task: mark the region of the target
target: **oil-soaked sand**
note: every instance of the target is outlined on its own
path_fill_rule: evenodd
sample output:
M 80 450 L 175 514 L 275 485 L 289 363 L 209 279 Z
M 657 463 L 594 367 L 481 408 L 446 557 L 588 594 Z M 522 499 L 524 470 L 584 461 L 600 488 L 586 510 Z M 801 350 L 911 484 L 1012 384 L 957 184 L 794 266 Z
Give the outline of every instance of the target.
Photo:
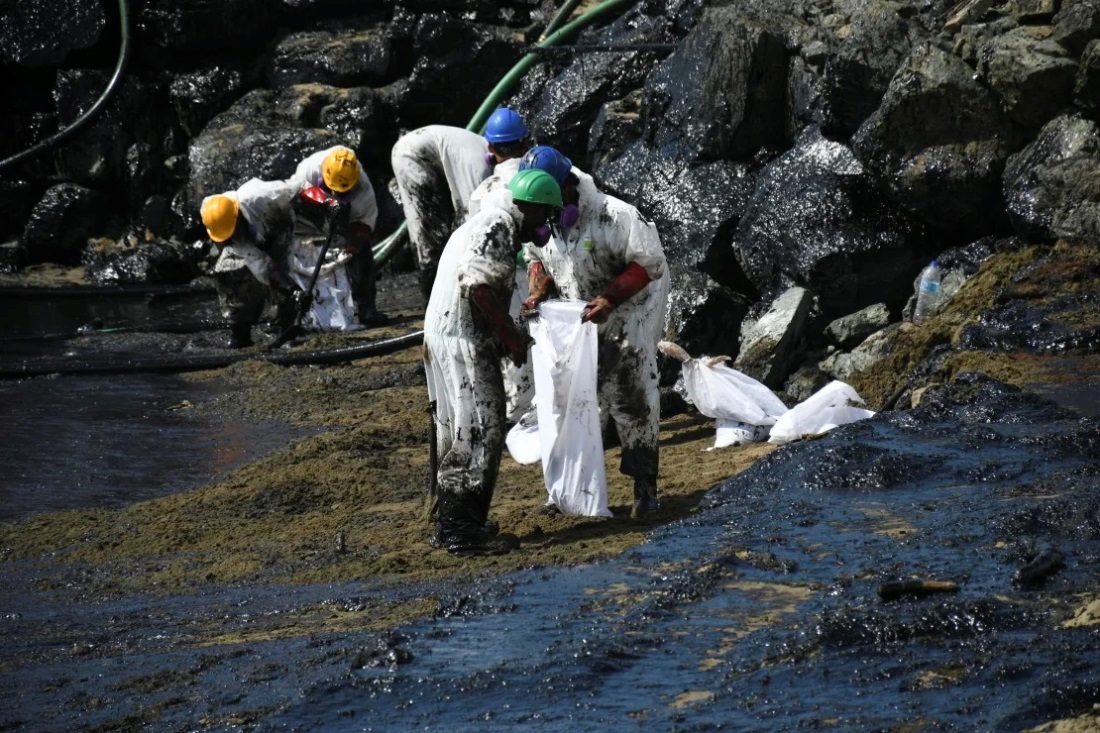
M 1 729 L 55 730 L 222 729 L 366 730 L 411 727 L 471 731 L 489 719 L 559 731 L 596 723 L 607 729 L 700 730 L 737 720 L 737 729 L 983 729 L 977 712 L 947 713 L 962 698 L 1002 701 L 988 686 L 1037 686 L 1044 705 L 1032 715 L 1004 714 L 991 729 L 1015 730 L 1065 718 L 1042 730 L 1086 730 L 1097 721 L 1089 700 L 1100 702 L 1098 674 L 1081 647 L 1097 634 L 1095 516 L 1060 525 L 1061 539 L 1087 542 L 1049 586 L 1026 595 L 982 585 L 982 597 L 879 605 L 872 587 L 889 576 L 936 575 L 935 557 L 975 551 L 972 534 L 1011 544 L 999 552 L 1003 581 L 1030 551 L 1024 525 L 975 512 L 968 528 L 965 504 L 948 515 L 954 535 L 937 533 L 936 551 L 914 546 L 920 563 L 899 563 L 907 545 L 930 531 L 918 521 L 936 514 L 935 490 L 915 505 L 911 493 L 888 490 L 904 473 L 935 467 L 888 453 L 845 457 L 840 433 L 819 441 L 834 456 L 825 479 L 861 490 L 831 493 L 823 506 L 785 501 L 781 486 L 819 442 L 704 451 L 714 438 L 711 421 L 688 414 L 662 421 L 661 487 L 667 531 L 627 519 L 630 484 L 609 470 L 612 520 L 547 517 L 537 511 L 545 500 L 538 469 L 504 461 L 492 515 L 523 542 L 519 551 L 499 558 L 456 558 L 428 547 L 423 497 L 427 476 L 427 418 L 418 349 L 393 355 L 338 367 L 289 369 L 252 361 L 192 379 L 228 380 L 235 392 L 195 408 L 208 414 L 284 421 L 330 428 L 238 470 L 216 485 L 114 511 L 71 512 L 0 527 L 0 555 L 8 591 L 0 633 Z M 1095 384 L 1098 278 L 1096 253 L 1057 247 L 1011 254 L 988 263 L 932 324 L 902 328 L 888 365 L 851 381 L 875 408 L 914 378 L 902 402 L 917 402 L 921 385 L 944 384 L 975 370 L 1025 389 L 1062 382 Z M 1095 475 L 1068 448 L 1048 481 L 1013 487 L 1013 473 L 983 454 L 988 444 L 975 438 L 973 450 L 1004 489 L 1050 498 L 1095 487 Z M 693 521 L 709 488 L 763 459 L 745 483 L 725 483 L 723 503 L 743 497 L 753 518 Z M 978 627 L 993 635 L 965 632 L 965 661 L 927 640 Z M 852 689 L 889 708 L 880 718 L 847 701 Z M 1041 639 L 1033 660 L 1013 666 L 997 654 L 1026 654 L 1032 638 Z M 850 653 L 847 668 L 830 680 L 830 659 Z M 1004 309 L 1022 301 L 1033 313 L 1013 320 Z M 821 532 L 822 510 L 848 519 Z M 785 557 L 791 545 L 823 567 Z M 899 654 L 909 660 L 891 679 L 889 659 Z M 766 691 L 772 673 L 782 682 L 780 698 Z M 1074 629 L 1068 641 L 1037 627 Z M 1028 317 L 1063 329 L 1023 328 Z M 1057 652 L 1071 663 L 1042 662 Z M 873 562 L 858 563 L 861 544 Z M 765 471 L 778 472 L 768 491 Z

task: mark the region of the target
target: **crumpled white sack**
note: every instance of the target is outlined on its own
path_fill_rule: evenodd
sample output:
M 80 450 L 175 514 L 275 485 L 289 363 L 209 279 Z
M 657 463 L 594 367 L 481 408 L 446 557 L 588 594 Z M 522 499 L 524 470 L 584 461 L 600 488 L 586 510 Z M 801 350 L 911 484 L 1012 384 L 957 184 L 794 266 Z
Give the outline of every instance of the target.
M 768 443 L 783 444 L 799 439 L 804 435 L 821 434 L 841 425 L 872 417 L 876 412 L 858 407 L 866 401 L 849 385 L 838 380 L 834 380 L 779 418 L 772 427 Z
M 663 340 L 657 346 L 662 352 L 682 362 L 683 383 L 689 400 L 700 413 L 717 420 L 716 448 L 759 442 L 767 438 L 769 426 L 773 425 L 779 417 L 787 412 L 787 407 L 767 386 L 743 373 L 725 365 L 726 356 L 693 358 L 679 345 Z

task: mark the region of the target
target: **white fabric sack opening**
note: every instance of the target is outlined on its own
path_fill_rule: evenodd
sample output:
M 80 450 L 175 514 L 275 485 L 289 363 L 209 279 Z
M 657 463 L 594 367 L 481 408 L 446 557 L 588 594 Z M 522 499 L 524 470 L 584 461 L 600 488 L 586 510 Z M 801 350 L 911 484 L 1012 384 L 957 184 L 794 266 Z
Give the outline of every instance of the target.
M 544 480 L 551 502 L 567 515 L 610 517 L 597 392 L 597 327 L 593 324 L 580 322 L 580 315 L 586 304 L 582 301 L 553 300 L 542 303 L 539 309 L 540 315 L 530 326 L 535 343 L 532 348 L 538 424 Z
M 776 421 L 770 432 L 769 442 L 775 444 L 784 444 L 799 439 L 804 435 L 821 434 L 841 425 L 872 417 L 876 412 L 856 406 L 864 403 L 863 398 L 850 385 L 835 379 L 788 412 Z

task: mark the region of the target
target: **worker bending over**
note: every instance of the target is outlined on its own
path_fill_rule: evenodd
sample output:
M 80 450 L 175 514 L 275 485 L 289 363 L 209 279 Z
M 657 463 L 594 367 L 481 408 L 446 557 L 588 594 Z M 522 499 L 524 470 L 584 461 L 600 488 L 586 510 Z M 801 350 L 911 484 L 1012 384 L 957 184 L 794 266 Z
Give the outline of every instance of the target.
M 377 310 L 374 260 L 371 249 L 378 211 L 374 190 L 353 151 L 342 144 L 314 153 L 300 162 L 288 182 L 299 195 L 294 201 L 295 221 L 295 247 L 291 252 L 291 270 L 304 288 L 308 284 L 316 259 L 316 250 L 325 238 L 324 226 L 333 226 L 334 240 L 326 257 L 323 285 L 309 297 L 319 296 L 330 300 L 322 310 L 313 309 L 314 327 L 324 330 L 338 330 L 354 324 L 345 325 L 347 317 L 338 314 L 342 310 L 353 309 L 355 319 L 364 326 L 380 325 L 389 319 Z
M 289 202 L 293 191 L 281 181 L 267 182 L 252 178 L 236 190 L 204 198 L 200 208 L 201 218 L 210 239 L 222 248 L 213 271 L 213 276 L 223 317 L 227 320 L 231 334 L 228 344 L 230 348 L 242 348 L 253 345 L 252 328 L 259 322 L 269 298 L 275 301 L 279 313 L 293 312 L 304 295 L 289 277 L 286 268 L 287 235 L 290 228 Z
M 431 125 L 414 130 L 400 137 L 391 151 L 391 161 L 411 241 L 416 253 L 421 289 L 425 300 L 429 299 L 439 262 L 440 254 L 451 233 L 469 217 L 469 199 L 480 183 L 492 173 L 495 165 L 511 157 L 519 157 L 528 146 L 526 126 L 519 114 L 510 109 L 500 108 L 487 120 L 484 137 L 458 127 Z

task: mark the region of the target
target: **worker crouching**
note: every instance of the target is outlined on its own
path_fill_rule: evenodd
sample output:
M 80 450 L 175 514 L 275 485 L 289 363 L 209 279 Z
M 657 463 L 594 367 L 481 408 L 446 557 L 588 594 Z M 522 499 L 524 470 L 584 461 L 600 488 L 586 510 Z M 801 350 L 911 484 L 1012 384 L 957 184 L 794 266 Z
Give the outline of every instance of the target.
M 429 398 L 436 404 L 438 469 L 433 544 L 456 554 L 503 554 L 516 546 L 515 538 L 495 535 L 486 525 L 505 441 L 505 397 L 500 362 L 503 355 L 520 365 L 527 359 L 527 335 L 507 313 L 514 283 L 516 255 L 524 241 L 528 241 L 555 216 L 562 204 L 560 188 L 551 176 L 542 171 L 530 171 L 511 179 L 511 201 L 487 207 L 454 232 L 441 253 L 439 272 L 448 274 L 435 282 L 425 315 L 424 356 Z

